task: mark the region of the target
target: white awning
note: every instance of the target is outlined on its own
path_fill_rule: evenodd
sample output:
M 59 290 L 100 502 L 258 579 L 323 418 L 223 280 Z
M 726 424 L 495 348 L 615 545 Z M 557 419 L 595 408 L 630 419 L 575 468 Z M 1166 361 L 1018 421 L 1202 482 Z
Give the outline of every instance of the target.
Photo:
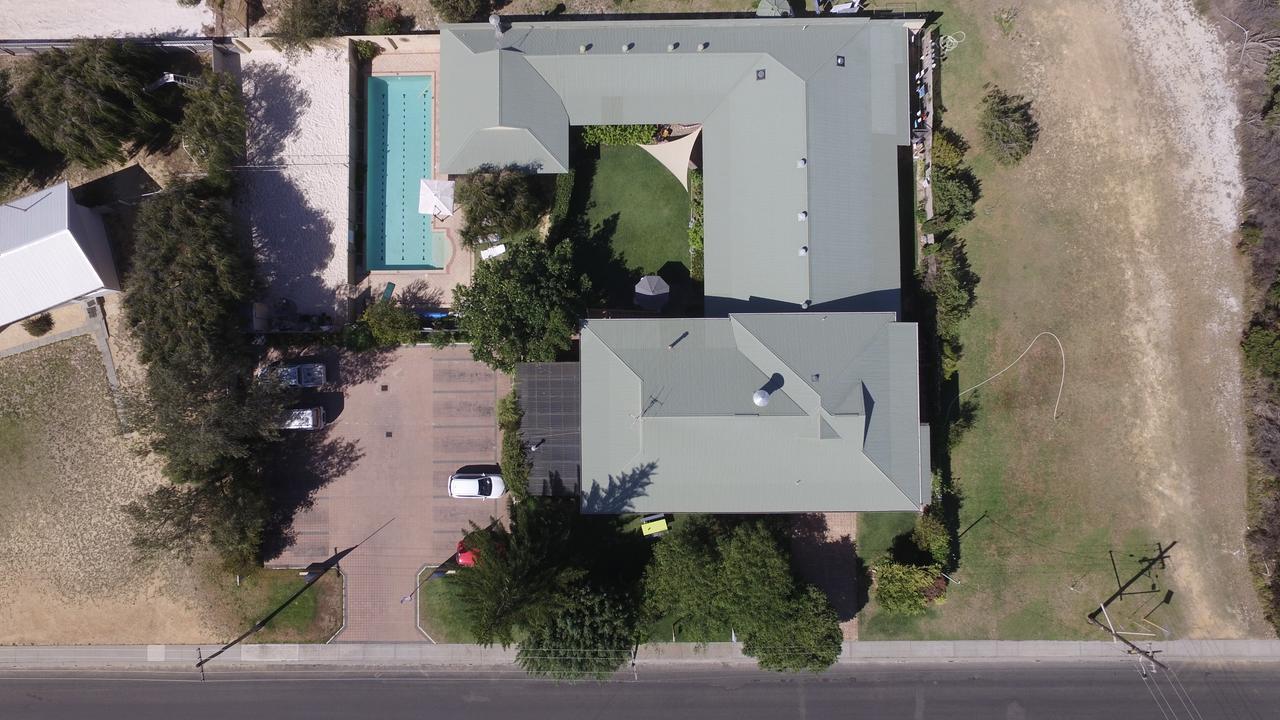
M 447 218 L 453 214 L 454 206 L 454 181 L 421 179 L 420 188 L 419 213 L 432 215 L 441 218 Z

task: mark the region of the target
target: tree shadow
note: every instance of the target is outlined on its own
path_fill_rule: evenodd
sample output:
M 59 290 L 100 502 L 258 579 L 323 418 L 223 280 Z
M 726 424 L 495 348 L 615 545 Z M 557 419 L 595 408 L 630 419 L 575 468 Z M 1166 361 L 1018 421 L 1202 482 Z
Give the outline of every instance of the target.
M 853 619 L 868 602 L 871 579 L 865 563 L 858 554 L 854 538 L 846 535 L 831 539 L 825 515 L 818 513 L 806 513 L 793 517 L 787 533 L 792 552 L 792 565 L 797 575 L 806 582 L 814 585 L 825 593 L 841 622 Z
M 425 279 L 420 278 L 405 285 L 400 288 L 397 296 L 401 305 L 417 312 L 431 311 L 440 309 L 444 300 L 443 292 L 438 288 L 431 287 Z
M 309 314 L 336 313 L 340 310 L 339 288 L 329 285 L 324 275 L 334 256 L 334 225 L 320 208 L 314 207 L 292 178 L 282 172 L 252 172 L 241 175 L 241 190 L 237 199 L 241 217 L 247 221 L 263 287 L 273 307 L 281 306 L 281 301 L 288 301 L 295 312 Z
M 337 369 L 337 376 L 331 380 L 339 387 L 345 390 L 357 385 L 372 382 L 381 376 L 394 359 L 396 347 L 359 351 L 343 350 L 337 352 L 337 361 L 333 364 Z
M 656 462 L 650 462 L 623 473 L 608 476 L 607 483 L 602 487 L 598 481 L 592 481 L 592 488 L 582 497 L 581 512 L 588 514 L 619 514 L 633 511 L 632 503 L 636 498 L 644 496 L 657 467 Z
M 587 276 L 591 284 L 586 300 L 588 306 L 611 308 L 633 308 L 635 283 L 642 277 L 640 271 L 629 268 L 625 256 L 615 252 L 612 245 L 613 238 L 616 233 L 620 216 L 616 212 L 593 227 L 588 225 L 585 215 L 579 215 L 566 222 L 567 234 L 562 241 L 572 242 L 574 267 L 577 272 Z
M 262 560 L 266 562 L 276 558 L 295 542 L 296 534 L 293 524 L 297 515 L 308 510 L 313 506 L 316 493 L 327 484 L 349 472 L 364 456 L 364 452 L 353 442 L 328 437 L 328 431 L 289 433 L 279 445 L 278 450 L 266 465 L 266 477 L 271 478 L 267 491 L 270 511 L 263 535 Z
M 246 140 L 247 164 L 254 165 L 274 164 L 279 161 L 286 141 L 296 136 L 300 129 L 299 120 L 311 103 L 310 94 L 300 86 L 297 77 L 281 66 L 267 63 L 253 63 L 242 69 L 241 80 L 247 118 L 248 136 Z

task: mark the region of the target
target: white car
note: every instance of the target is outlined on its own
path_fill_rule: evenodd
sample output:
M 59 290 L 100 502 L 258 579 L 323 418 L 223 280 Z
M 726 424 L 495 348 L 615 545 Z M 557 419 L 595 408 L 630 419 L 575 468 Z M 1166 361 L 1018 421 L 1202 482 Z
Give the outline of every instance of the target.
M 460 472 L 450 476 L 448 483 L 448 495 L 453 498 L 466 499 L 494 499 L 502 496 L 508 491 L 501 476 L 495 473 L 464 473 Z
M 319 407 L 287 410 L 279 422 L 278 427 L 284 430 L 318 430 L 323 428 L 325 424 L 325 416 L 323 408 Z

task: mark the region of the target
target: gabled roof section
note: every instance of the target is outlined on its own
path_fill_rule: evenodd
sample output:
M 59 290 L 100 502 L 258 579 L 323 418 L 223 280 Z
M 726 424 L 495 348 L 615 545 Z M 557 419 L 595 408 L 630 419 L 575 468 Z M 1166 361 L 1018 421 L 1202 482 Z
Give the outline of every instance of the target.
M 588 321 L 582 328 L 582 474 L 585 512 L 653 511 L 794 512 L 821 510 L 918 510 L 927 500 L 927 435 L 922 439 L 919 417 L 918 362 L 914 323 L 896 323 L 892 313 L 734 314 L 727 318 Z M 622 507 L 617 501 L 618 478 L 633 478 L 640 469 L 649 474 L 642 493 L 634 488 Z M 752 393 L 761 388 L 771 392 L 767 406 L 753 404 Z
M 119 290 L 118 281 L 101 219 L 74 202 L 68 184 L 64 183 L 0 205 L 0 327 L 72 300 L 104 290 Z
M 567 165 L 567 126 L 595 124 L 703 123 L 706 312 L 715 317 L 735 312 L 792 311 L 807 307 L 836 311 L 896 311 L 900 310 L 899 147 L 909 145 L 908 31 L 902 20 L 830 16 L 817 18 L 703 19 L 516 23 L 498 38 L 489 24 L 442 25 L 442 78 L 448 100 L 441 104 L 441 167 L 452 173 L 466 172 L 480 164 L 540 163 L 542 172 L 562 172 Z M 495 132 L 497 127 L 527 129 L 528 135 Z
M 447 173 L 462 174 L 488 163 L 503 165 L 515 164 L 533 168 L 540 172 L 565 172 L 568 166 L 568 117 L 558 96 L 518 52 L 493 48 L 486 52 L 474 53 L 464 47 L 453 36 L 443 35 L 442 47 L 454 50 L 442 54 L 442 75 L 447 88 L 456 88 L 456 94 L 448 94 L 450 112 L 441 113 L 441 168 Z M 494 92 L 476 88 L 495 88 Z
M 8 252 L 66 230 L 70 227 L 69 203 L 71 203 L 69 185 L 65 182 L 0 205 L 0 253 Z

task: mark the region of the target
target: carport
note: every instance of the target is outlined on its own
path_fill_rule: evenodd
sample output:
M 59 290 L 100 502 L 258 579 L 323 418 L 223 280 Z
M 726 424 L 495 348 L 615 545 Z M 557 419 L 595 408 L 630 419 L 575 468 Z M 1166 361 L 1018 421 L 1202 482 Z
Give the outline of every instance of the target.
M 580 483 L 581 435 L 581 397 L 580 364 L 575 362 L 527 363 L 517 365 L 516 384 L 523 412 L 522 433 L 531 462 L 529 489 L 532 494 L 555 496 L 577 496 Z

